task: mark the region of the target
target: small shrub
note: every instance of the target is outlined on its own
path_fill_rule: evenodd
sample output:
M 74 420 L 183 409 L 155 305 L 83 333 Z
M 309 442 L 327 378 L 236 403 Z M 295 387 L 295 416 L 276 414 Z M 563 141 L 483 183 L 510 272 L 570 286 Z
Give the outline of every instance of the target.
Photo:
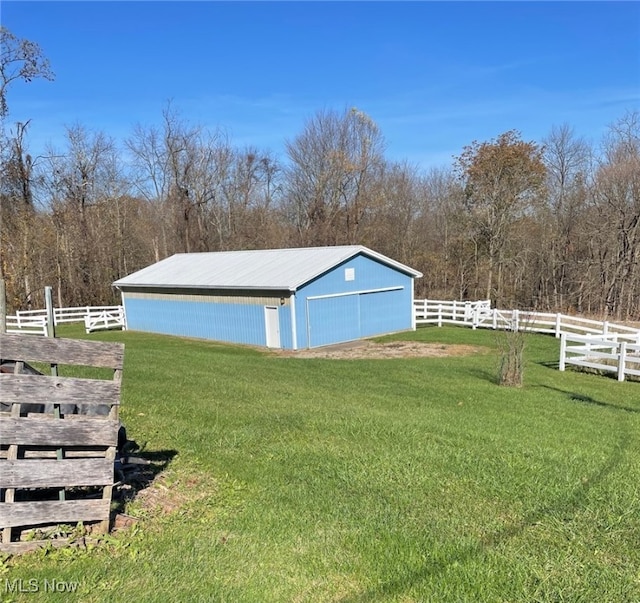
M 498 341 L 498 345 L 500 353 L 500 361 L 498 379 L 498 384 L 511 387 L 520 387 L 523 385 L 524 367 L 525 332 L 518 330 L 506 330 L 501 332 Z

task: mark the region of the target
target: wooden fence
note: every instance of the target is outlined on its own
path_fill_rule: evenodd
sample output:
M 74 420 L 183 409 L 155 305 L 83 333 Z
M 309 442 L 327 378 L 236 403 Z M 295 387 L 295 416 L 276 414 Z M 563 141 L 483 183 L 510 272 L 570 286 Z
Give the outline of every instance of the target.
M 109 525 L 116 453 L 120 423 L 118 418 L 124 353 L 123 344 L 9 335 L 0 335 L 0 346 L 4 368 L 10 358 L 14 367 L 13 374 L 0 373 L 0 528 L 2 535 L 0 552 L 18 552 L 38 547 L 52 541 L 33 539 L 34 530 L 64 524 L 95 523 L 98 531 L 108 531 Z M 110 379 L 93 379 L 56 376 L 59 364 L 68 372 L 81 365 L 109 369 Z M 43 363 L 51 368 L 51 376 L 39 374 L 24 374 L 28 363 Z
M 560 370 L 564 370 L 567 364 L 617 372 L 619 380 L 624 380 L 625 375 L 637 375 L 640 368 L 640 329 L 605 321 L 601 321 L 555 313 L 513 310 L 502 310 L 491 308 L 490 300 L 466 301 L 414 300 L 414 312 L 416 324 L 436 324 L 441 327 L 444 323 L 463 325 L 474 328 L 489 328 L 500 330 L 524 331 L 551 334 L 558 338 L 565 337 L 560 354 Z M 572 346 L 567 343 L 575 343 L 580 345 Z
M 122 306 L 82 306 L 84 307 L 55 308 L 53 312 L 55 325 L 66 323 L 84 323 L 86 332 L 116 328 L 125 328 L 125 314 Z M 15 334 L 30 334 L 47 335 L 47 312 L 45 308 L 37 310 L 25 310 L 17 311 L 15 315 L 7 316 L 7 332 Z

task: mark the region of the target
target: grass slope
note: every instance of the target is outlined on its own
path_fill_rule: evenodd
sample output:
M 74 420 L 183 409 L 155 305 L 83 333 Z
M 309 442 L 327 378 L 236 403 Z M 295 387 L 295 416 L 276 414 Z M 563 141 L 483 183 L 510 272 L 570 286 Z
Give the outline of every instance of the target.
M 494 332 L 435 326 L 394 338 L 488 346 L 490 354 L 463 357 L 349 361 L 279 357 L 252 349 L 129 332 L 95 333 L 92 338 L 126 343 L 122 417 L 130 436 L 143 445 L 146 453 L 173 458 L 161 479 L 165 499 L 171 502 L 165 512 L 133 500 L 128 511 L 142 518 L 135 528 L 112 535 L 90 550 L 47 551 L 3 561 L 0 590 L 3 601 L 104 601 L 339 602 L 613 602 L 640 601 L 640 383 L 618 383 L 610 378 L 557 370 L 559 342 L 548 336 L 527 337 L 525 386 L 519 390 L 496 386 L 497 340 Z M 44 591 L 54 581 L 79 583 L 77 593 Z M 32 581 L 38 592 L 17 593 L 16 580 Z M 60 333 L 80 337 L 79 330 Z

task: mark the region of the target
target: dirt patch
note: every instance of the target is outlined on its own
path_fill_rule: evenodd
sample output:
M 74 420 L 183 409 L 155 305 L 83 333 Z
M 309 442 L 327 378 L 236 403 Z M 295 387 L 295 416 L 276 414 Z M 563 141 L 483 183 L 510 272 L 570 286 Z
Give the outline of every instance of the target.
M 168 485 L 165 474 L 160 474 L 150 485 L 136 493 L 135 502 L 145 511 L 154 514 L 168 514 L 178 509 L 188 501 L 189 497 L 178 484 Z
M 402 358 L 462 356 L 487 353 L 488 349 L 481 346 L 476 346 L 457 344 L 425 343 L 404 341 L 385 343 L 378 343 L 370 341 L 360 341 L 344 344 L 291 352 L 277 352 L 281 355 L 296 358 L 362 359 L 379 359 Z
M 170 514 L 195 501 L 211 495 L 211 489 L 206 487 L 204 478 L 193 476 L 182 479 L 176 479 L 168 480 L 166 473 L 159 473 L 152 482 L 145 487 L 132 493 L 130 505 L 133 513 L 143 516 L 148 515 L 165 515 Z

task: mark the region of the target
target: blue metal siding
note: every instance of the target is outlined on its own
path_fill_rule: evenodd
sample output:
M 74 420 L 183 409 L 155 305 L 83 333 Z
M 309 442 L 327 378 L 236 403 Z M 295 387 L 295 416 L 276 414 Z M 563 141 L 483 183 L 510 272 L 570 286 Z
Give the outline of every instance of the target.
M 359 255 L 338 266 L 316 279 L 300 287 L 299 292 L 304 292 L 304 297 L 368 290 L 397 285 L 405 285 L 412 282 L 412 278 L 386 265 L 365 256 Z M 348 267 L 354 269 L 355 279 L 351 281 L 345 281 L 345 271 Z
M 264 311 L 264 305 L 231 303 L 187 301 L 171 299 L 143 298 L 127 298 L 126 292 L 124 298 L 129 329 L 143 331 L 217 340 L 243 344 L 266 346 L 266 331 Z M 280 306 L 279 313 L 282 347 L 291 348 L 291 322 L 288 307 Z
M 293 340 L 291 316 L 291 310 L 288 304 L 284 306 L 279 306 L 278 309 L 281 345 L 282 349 L 293 349 Z M 266 334 L 265 336 L 265 344 L 266 342 Z
M 413 329 L 412 308 L 413 277 L 365 256 L 358 255 L 304 286 L 296 294 L 296 317 L 299 348 L 313 347 L 405 330 Z M 354 269 L 354 280 L 345 280 L 345 269 Z M 381 289 L 398 288 L 390 291 L 375 291 Z M 322 297 L 329 295 L 339 295 L 339 297 Z M 340 295 L 350 293 L 354 295 Z
M 298 349 L 313 347 L 405 330 L 413 329 L 412 306 L 413 277 L 367 256 L 358 255 L 332 269 L 298 289 L 295 294 L 296 345 Z M 261 346 L 266 346 L 265 305 L 278 307 L 281 345 L 285 349 L 293 349 L 292 318 L 292 306 L 287 293 L 260 292 L 245 294 L 241 292 L 210 293 L 175 289 L 171 291 L 123 291 L 123 298 L 129 329 Z

